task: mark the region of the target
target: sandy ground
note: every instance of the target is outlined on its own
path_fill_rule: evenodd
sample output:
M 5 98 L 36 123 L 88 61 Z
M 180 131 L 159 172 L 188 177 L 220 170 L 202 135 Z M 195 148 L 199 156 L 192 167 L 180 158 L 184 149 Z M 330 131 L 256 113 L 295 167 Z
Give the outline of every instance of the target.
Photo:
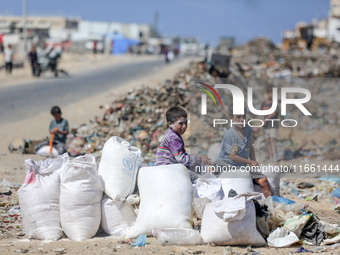
M 99 234 L 94 238 L 81 242 L 77 242 L 64 238 L 57 242 L 52 243 L 26 239 L 21 229 L 9 224 L 0 227 L 11 234 L 11 237 L 0 237 L 0 254 L 15 254 L 19 253 L 38 254 L 153 254 L 226 254 L 226 247 L 206 245 L 188 246 L 160 246 L 155 238 L 148 238 L 147 247 L 133 248 L 122 238 L 105 237 Z M 24 159 L 31 158 L 36 160 L 45 159 L 36 155 L 20 155 L 16 153 L 8 153 L 7 147 L 12 138 L 40 139 L 48 135 L 47 128 L 51 119 L 50 113 L 46 113 L 24 120 L 0 126 L 0 178 L 16 183 L 22 183 L 25 177 Z M 137 81 L 122 84 L 120 88 L 97 95 L 89 99 L 83 100 L 62 108 L 64 115 L 69 121 L 72 127 L 87 122 L 97 116 L 102 116 L 102 110 L 97 106 L 108 104 L 116 97 L 130 89 L 141 85 L 156 86 L 166 79 L 171 79 L 175 73 L 188 64 L 191 59 L 183 59 L 149 75 L 141 78 Z M 104 56 L 90 56 L 67 56 L 69 63 L 63 63 L 67 69 L 76 74 L 79 70 L 98 68 L 121 63 L 125 61 L 140 61 L 144 57 L 138 58 L 131 56 L 125 56 L 114 58 L 108 58 Z M 321 219 L 331 223 L 339 223 L 339 215 L 333 210 L 334 204 L 330 203 L 329 195 L 318 202 L 314 201 L 308 202 L 309 209 L 317 214 Z M 30 71 L 27 67 L 16 74 L 16 70 L 11 78 L 7 77 L 0 77 L 1 82 L 0 86 L 10 86 L 34 80 L 30 75 Z M 251 248 L 261 254 L 290 254 L 295 252 L 299 246 L 287 248 Z M 253 254 L 245 247 L 232 247 L 233 254 Z M 335 250 L 323 251 L 321 254 L 340 254 L 340 249 Z M 305 201 L 295 196 L 287 196 L 297 202 L 305 204 Z M 303 246 L 308 249 L 314 248 L 309 246 Z

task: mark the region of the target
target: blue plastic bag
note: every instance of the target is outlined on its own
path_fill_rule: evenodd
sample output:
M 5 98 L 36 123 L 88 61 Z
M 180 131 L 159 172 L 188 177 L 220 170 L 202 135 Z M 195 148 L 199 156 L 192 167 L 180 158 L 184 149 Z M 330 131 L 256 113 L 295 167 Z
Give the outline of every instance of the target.
M 146 245 L 147 237 L 146 235 L 140 235 L 136 240 L 135 242 L 131 244 L 132 247 L 139 246 L 137 247 L 142 247 Z
M 333 190 L 331 194 L 332 199 L 334 197 L 340 198 L 340 188 L 337 188 Z
M 289 199 L 281 197 L 279 197 L 275 195 L 273 195 L 272 198 L 272 200 L 280 203 L 284 203 L 288 205 L 290 204 L 294 204 L 296 202 Z

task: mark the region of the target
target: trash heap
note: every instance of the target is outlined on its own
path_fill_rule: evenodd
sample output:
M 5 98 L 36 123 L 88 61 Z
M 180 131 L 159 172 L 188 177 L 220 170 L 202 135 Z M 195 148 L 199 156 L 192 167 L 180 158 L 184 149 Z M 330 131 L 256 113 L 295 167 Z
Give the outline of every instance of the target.
M 0 239 L 5 238 L 12 238 L 17 237 L 24 236 L 21 215 L 20 207 L 18 204 L 18 198 L 16 193 L 18 188 L 20 187 L 20 184 L 12 183 L 4 179 L 0 184 Z
M 258 38 L 233 49 L 232 54 L 231 65 L 232 73 L 247 78 L 294 78 L 298 77 L 313 78 L 331 78 L 340 77 L 340 44 L 333 43 L 329 49 L 320 49 L 316 51 L 302 51 L 298 50 L 285 52 L 278 48 L 267 38 Z
M 111 136 L 118 136 L 123 137 L 133 146 L 140 148 L 146 164 L 154 162 L 155 152 L 160 142 L 167 127 L 165 117 L 165 113 L 167 109 L 173 106 L 181 106 L 185 108 L 189 107 L 189 91 L 185 89 L 185 74 L 181 73 L 172 81 L 166 81 L 165 84 L 157 88 L 142 87 L 138 89 L 132 89 L 127 94 L 116 100 L 106 107 L 104 111 L 103 117 L 97 117 L 94 122 L 88 125 L 83 125 L 73 129 L 68 140 L 69 155 L 73 156 L 91 153 L 96 157 L 100 157 L 104 142 Z
M 71 156 L 83 155 L 91 152 L 99 160 L 104 142 L 110 137 L 116 135 L 124 138 L 132 145 L 141 148 L 145 164 L 153 165 L 156 149 L 160 142 L 167 127 L 165 119 L 165 111 L 172 106 L 181 106 L 190 111 L 192 123 L 197 123 L 204 129 L 203 136 L 196 137 L 197 141 L 191 140 L 186 140 L 186 146 L 198 144 L 204 147 L 193 152 L 200 154 L 207 154 L 210 147 L 219 142 L 217 138 L 223 136 L 223 131 L 214 136 L 215 131 L 212 127 L 211 122 L 205 123 L 200 120 L 198 111 L 191 109 L 190 94 L 190 80 L 195 79 L 207 80 L 212 84 L 221 82 L 222 74 L 215 72 L 213 63 L 199 62 L 192 62 L 188 68 L 182 70 L 171 80 L 166 81 L 158 87 L 152 88 L 144 86 L 133 89 L 116 99 L 107 106 L 103 106 L 103 116 L 97 117 L 89 124 L 85 124 L 74 128 L 69 136 L 68 143 L 69 152 Z M 275 61 L 276 65 L 285 66 L 278 61 L 279 57 L 287 57 L 295 53 L 284 53 L 269 41 L 264 39 L 257 39 L 234 50 L 228 77 L 223 82 L 239 85 L 245 92 L 248 86 L 252 86 L 254 95 L 254 106 L 258 108 L 265 99 L 265 85 L 270 84 L 278 87 L 291 86 L 308 86 L 313 96 L 313 102 L 309 102 L 306 106 L 313 115 L 306 118 L 299 109 L 292 107 L 286 117 L 280 117 L 281 119 L 288 118 L 296 119 L 304 130 L 298 129 L 292 129 L 289 133 L 283 128 L 279 129 L 278 146 L 278 158 L 282 160 L 288 160 L 300 157 L 316 158 L 320 160 L 338 160 L 340 153 L 340 134 L 336 127 L 340 122 L 340 114 L 337 110 L 340 106 L 338 98 L 331 95 L 339 93 L 339 88 L 336 84 L 336 80 L 328 79 L 309 79 L 307 84 L 305 79 L 297 79 L 292 76 L 288 79 L 276 79 L 272 80 L 262 74 L 271 70 L 268 61 Z M 257 156 L 261 162 L 265 160 L 267 156 L 265 139 L 260 128 L 254 128 Z M 244 64 L 252 67 L 252 73 L 248 75 L 240 69 Z M 233 98 L 229 95 L 223 98 L 223 102 L 229 103 Z M 184 136 L 185 140 L 190 136 L 190 126 Z M 258 118 L 249 113 L 247 118 Z M 227 108 L 225 107 L 219 111 L 227 112 Z M 259 77 L 258 79 L 247 79 Z M 213 118 L 213 115 L 207 117 Z
M 305 179 L 289 179 L 281 180 L 280 187 L 281 185 L 281 191 L 283 195 L 291 195 L 299 199 L 303 199 L 307 201 L 311 201 L 312 200 L 316 201 L 320 200 L 327 199 L 332 203 L 339 204 L 339 198 L 338 200 L 339 195 L 340 177 L 335 175 L 326 175 L 316 178 L 308 179 L 308 181 Z M 333 209 L 340 212 L 337 206 Z

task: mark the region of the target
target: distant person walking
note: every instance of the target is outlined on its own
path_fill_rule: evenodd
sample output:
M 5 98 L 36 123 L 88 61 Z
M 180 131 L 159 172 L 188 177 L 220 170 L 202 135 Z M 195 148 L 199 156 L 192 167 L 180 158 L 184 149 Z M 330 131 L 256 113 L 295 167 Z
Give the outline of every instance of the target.
M 164 49 L 165 62 L 168 64 L 169 63 L 168 54 L 169 51 L 167 47 Z
M 11 74 L 12 72 L 13 64 L 12 64 L 14 57 L 14 52 L 12 48 L 12 46 L 11 44 L 7 44 L 9 45 L 5 48 L 4 53 L 4 58 L 6 70 L 6 73 Z
M 38 59 L 35 46 L 32 46 L 31 50 L 28 55 L 31 63 L 32 73 L 33 76 L 39 76 L 38 69 Z
M 95 39 L 93 42 L 93 53 L 96 54 L 97 54 L 97 42 Z

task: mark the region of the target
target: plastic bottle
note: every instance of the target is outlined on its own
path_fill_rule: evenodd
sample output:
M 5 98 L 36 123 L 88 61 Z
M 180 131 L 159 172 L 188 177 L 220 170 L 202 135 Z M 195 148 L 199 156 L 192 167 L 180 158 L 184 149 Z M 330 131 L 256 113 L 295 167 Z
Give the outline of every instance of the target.
M 153 236 L 158 240 L 159 244 L 164 245 L 196 245 L 201 243 L 201 237 L 198 230 L 188 229 L 169 228 L 165 228 L 163 229 L 154 229 L 152 232 Z

